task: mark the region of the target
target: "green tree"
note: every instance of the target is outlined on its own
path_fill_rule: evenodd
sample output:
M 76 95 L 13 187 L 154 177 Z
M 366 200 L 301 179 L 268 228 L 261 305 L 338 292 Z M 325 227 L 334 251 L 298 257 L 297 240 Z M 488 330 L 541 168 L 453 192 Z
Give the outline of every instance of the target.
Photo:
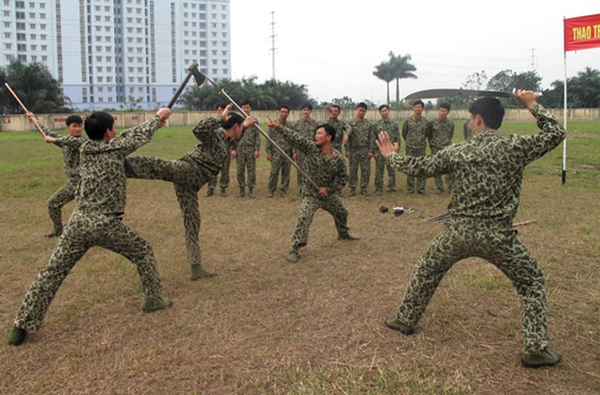
M 572 98 L 573 104 L 578 103 L 577 107 L 588 108 L 593 108 L 600 107 L 600 70 L 587 67 L 584 71 L 578 72 L 577 76 L 568 81 L 567 90 L 568 95 Z
M 310 101 L 305 85 L 298 85 L 288 81 L 283 82 L 276 80 L 269 80 L 260 84 L 256 83 L 257 77 L 253 76 L 239 81 L 233 81 L 229 79 L 220 80 L 216 82 L 229 96 L 239 104 L 243 101 L 250 100 L 255 110 L 276 110 L 282 105 L 286 105 L 294 109 L 299 108 L 306 102 Z M 209 84 L 201 88 L 193 87 L 183 94 L 178 103 L 188 110 L 213 110 L 218 103 L 227 102 L 225 96 L 220 95 L 216 89 Z
M 412 56 L 408 54 L 403 56 L 401 55 L 396 56 L 391 50 L 388 56 L 390 57 L 389 64 L 390 62 L 391 73 L 393 77 L 396 81 L 396 102 L 399 103 L 400 101 L 400 86 L 399 79 L 405 79 L 410 78 L 414 79 L 419 78 L 413 72 L 417 70 L 415 66 L 410 62 Z
M 4 84 L 7 82 L 18 97 L 28 110 L 39 114 L 43 113 L 66 112 L 71 111 L 64 106 L 64 98 L 61 87 L 57 80 L 53 78 L 44 63 L 34 62 L 25 65 L 16 59 L 7 66 L 0 68 L 0 91 L 5 98 L 0 103 L 2 113 L 21 113 L 23 111 L 17 101 L 13 99 Z
M 128 97 L 126 98 L 122 98 L 120 99 L 120 103 L 119 105 L 120 111 L 131 112 L 137 111 L 142 109 L 141 103 L 142 99 L 141 97 L 137 99 L 132 95 L 128 95 Z
M 536 91 L 536 92 L 541 90 L 541 85 L 542 77 L 539 76 L 536 71 L 529 71 L 521 73 L 517 73 L 510 70 L 503 70 L 498 73 L 489 80 L 487 85 L 487 89 L 509 92 L 513 91 L 515 89 L 524 89 Z M 503 98 L 501 100 L 506 108 L 513 108 L 518 107 L 517 103 L 511 99 Z
M 375 66 L 375 70 L 372 74 L 386 83 L 387 95 L 387 104 L 390 105 L 390 84 L 394 79 L 392 72 L 391 64 L 388 62 L 381 62 L 379 65 Z

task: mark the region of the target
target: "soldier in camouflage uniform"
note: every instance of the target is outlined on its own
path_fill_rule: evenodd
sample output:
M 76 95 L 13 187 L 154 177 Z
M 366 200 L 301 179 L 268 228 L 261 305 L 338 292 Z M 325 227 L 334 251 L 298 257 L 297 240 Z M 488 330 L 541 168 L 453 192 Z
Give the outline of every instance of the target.
M 566 135 L 565 130 L 551 114 L 537 103 L 535 92 L 518 90 L 517 98 L 534 116 L 541 131 L 535 135 L 502 137 L 497 132 L 504 115 L 504 109 L 498 99 L 489 97 L 479 99 L 470 105 L 471 120 L 470 125 L 475 136 L 468 142 L 452 145 L 429 157 L 403 157 L 393 152 L 394 147 L 383 133 L 380 139 L 380 149 L 396 170 L 420 176 L 454 173 L 457 180 L 462 180 L 450 189 L 451 201 L 449 206 L 450 220 L 445 223 L 445 228 L 431 243 L 418 262 L 407 287 L 403 300 L 395 315 L 386 319 L 386 325 L 407 335 L 413 333 L 438 285 L 446 273 L 456 262 L 469 257 L 479 257 L 492 263 L 512 281 L 521 297 L 521 318 L 525 336 L 522 366 L 535 367 L 557 364 L 561 359 L 560 353 L 548 350 L 547 313 L 547 285 L 542 271 L 532 253 L 519 239 L 513 227 L 513 220 L 517 212 L 524 169 L 526 165 L 541 157 L 559 145 Z
M 202 186 L 218 174 L 229 154 L 229 140 L 236 140 L 240 138 L 242 125 L 249 126 L 254 125 L 254 119 L 250 117 L 245 122 L 239 114 L 228 114 L 233 105 L 229 104 L 222 116 L 212 117 L 198 121 L 192 132 L 199 141 L 195 149 L 179 160 L 165 160 L 154 157 L 131 157 L 127 159 L 127 178 L 164 180 L 173 183 L 177 199 L 182 213 L 185 231 L 185 239 L 187 258 L 191 265 L 191 281 L 203 278 L 216 276 L 216 273 L 208 271 L 201 265 L 201 254 L 198 237 L 201 221 L 198 204 L 198 193 Z
M 438 118 L 429 122 L 428 138 L 430 149 L 432 155 L 438 152 L 444 148 L 452 144 L 452 140 L 454 133 L 454 122 L 447 117 L 450 111 L 450 105 L 446 103 L 442 103 L 439 107 L 439 118 Z M 444 187 L 441 174 L 434 177 L 436 188 L 437 188 L 436 193 L 440 194 L 444 192 Z M 446 183 L 448 187 L 452 184 L 452 174 L 446 174 Z
M 349 125 L 345 121 L 338 119 L 341 112 L 341 108 L 337 105 L 326 105 L 326 109 L 329 111 L 330 117 L 327 124 L 333 127 L 336 131 L 336 135 L 331 147 L 341 153 L 343 152 L 343 141 L 345 137 L 349 130 Z
M 237 175 L 237 179 L 240 190 L 238 197 L 244 197 L 246 184 L 248 187 L 248 196 L 251 198 L 256 198 L 253 190 L 256 184 L 256 160 L 260 154 L 260 135 L 257 128 L 252 127 L 244 130 L 242 137 L 237 144 L 237 149 L 232 150 L 232 157 L 236 158 Z M 252 108 L 250 101 L 244 101 L 241 106 L 242 110 L 251 118 L 258 121 L 250 115 Z M 246 180 L 246 170 L 247 172 L 247 183 Z
M 470 128 L 470 120 L 468 119 L 464 121 L 463 130 L 464 141 L 470 141 L 473 136 L 472 137 L 472 132 Z
M 222 197 L 228 197 L 226 190 L 228 188 L 230 179 L 230 171 L 231 155 L 229 155 L 223 163 L 223 166 L 220 172 L 221 177 L 219 183 L 220 189 L 220 193 Z M 219 177 L 215 177 L 209 181 L 207 185 L 207 191 L 203 197 L 209 197 L 214 195 L 214 191 L 217 185 L 217 178 Z M 219 103 L 216 107 L 217 116 L 222 114 L 227 105 L 226 103 Z M 230 153 L 234 148 L 235 150 L 235 145 L 233 141 L 229 140 L 230 144 L 229 149 Z
M 405 147 L 406 156 L 417 157 L 426 156 L 427 137 L 428 121 L 421 115 L 424 108 L 424 104 L 421 100 L 417 100 L 413 104 L 414 115 L 405 120 L 402 127 L 402 136 L 405 141 Z M 415 194 L 415 176 L 411 174 L 407 174 L 407 194 Z M 426 178 L 420 176 L 417 180 L 417 193 L 422 194 L 426 194 Z
M 79 181 L 79 151 L 78 146 L 66 144 L 59 139 L 61 135 L 54 132 L 39 123 L 33 113 L 27 111 L 26 115 L 30 121 L 39 124 L 46 135 L 58 139 L 53 143 L 62 149 L 63 153 L 63 158 L 64 170 L 67 177 L 67 183 L 53 194 L 47 202 L 48 209 L 50 217 L 53 223 L 53 230 L 43 236 L 50 238 L 60 236 L 62 232 L 62 207 L 75 199 L 75 193 L 77 185 Z M 87 139 L 81 137 L 83 120 L 79 115 L 70 115 L 65 121 L 69 135 L 74 138 L 72 142 L 77 142 L 82 143 Z
M 336 130 L 329 125 L 318 126 L 313 140 L 308 139 L 298 133 L 294 129 L 282 126 L 278 123 L 269 119 L 269 128 L 277 129 L 295 150 L 303 152 L 305 156 L 306 174 L 318 185 L 323 185 L 318 189 L 307 182 L 303 190 L 303 199 L 300 214 L 297 220 L 292 240 L 292 250 L 288 257 L 288 262 L 295 263 L 299 260 L 299 249 L 307 245 L 309 229 L 316 211 L 321 208 L 333 216 L 338 234 L 338 240 L 358 240 L 358 238 L 351 236 L 347 224 L 348 213 L 337 194 L 345 185 L 347 178 L 343 156 L 333 148 L 331 143 L 335 137 Z
M 346 147 L 346 155 L 349 159 L 349 178 L 350 196 L 355 196 L 358 182 L 358 170 L 360 166 L 361 175 L 360 179 L 361 195 L 369 196 L 368 187 L 370 180 L 370 161 L 375 150 L 375 128 L 373 124 L 365 118 L 367 110 L 367 105 L 362 102 L 358 104 L 356 111 L 356 117 L 353 121 L 349 123 L 349 130 L 344 138 L 344 143 Z
M 271 162 L 271 169 L 268 184 L 268 198 L 272 198 L 276 189 L 279 176 L 281 173 L 281 181 L 280 185 L 281 197 L 286 197 L 289 186 L 291 169 L 291 163 L 271 144 L 266 144 L 267 160 Z M 291 158 L 294 156 L 290 145 L 281 136 L 281 134 L 277 133 L 272 129 L 268 129 L 268 134 L 270 138 Z M 279 110 L 279 123 L 284 126 L 290 125 L 287 119 L 289 115 L 290 110 L 288 106 L 281 106 Z
M 143 312 L 151 312 L 170 307 L 171 302 L 160 297 L 161 285 L 151 244 L 122 222 L 126 198 L 126 180 L 124 162 L 126 156 L 149 141 L 157 129 L 162 126 L 171 113 L 169 108 L 161 108 L 152 120 L 116 135 L 113 118 L 109 113 L 97 112 L 92 114 L 85 120 L 85 128 L 89 138 L 82 145 L 80 139 L 68 136 L 57 137 L 45 136 L 46 142 L 70 144 L 74 149 L 80 146 L 80 181 L 76 193 L 77 206 L 64 229 L 47 266 L 30 287 L 16 316 L 13 327 L 9 334 L 9 344 L 17 346 L 23 342 L 28 331 L 38 331 L 47 310 L 59 287 L 70 271 L 89 249 L 95 246 L 100 246 L 123 255 L 137 266 L 145 298 Z
M 310 103 L 306 103 L 301 107 L 302 116 L 293 126 L 296 132 L 302 136 L 311 140 L 313 140 L 316 131 L 317 123 L 311 116 L 313 109 L 312 105 Z M 304 176 L 297 170 L 297 183 L 300 197 L 302 194 L 302 189 L 306 182 Z M 304 155 L 300 152 L 295 152 L 296 158 L 296 164 L 302 169 L 304 169 Z
M 384 186 L 384 170 L 387 169 L 389 179 L 388 186 L 388 193 L 392 193 L 396 192 L 396 171 L 392 168 L 384 157 L 380 155 L 379 150 L 376 145 L 374 156 L 376 161 L 375 182 L 375 195 L 382 195 Z M 396 143 L 400 146 L 401 143 L 398 123 L 390 119 L 389 114 L 389 108 L 386 104 L 379 106 L 379 112 L 382 118 L 375 124 L 376 136 L 374 137 L 378 137 L 379 132 L 386 131 L 390 137 L 392 143 Z

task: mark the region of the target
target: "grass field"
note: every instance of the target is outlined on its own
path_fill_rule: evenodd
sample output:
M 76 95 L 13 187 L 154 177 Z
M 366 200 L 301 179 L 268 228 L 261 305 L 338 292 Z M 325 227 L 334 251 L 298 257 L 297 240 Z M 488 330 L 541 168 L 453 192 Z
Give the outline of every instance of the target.
M 269 166 L 263 147 L 258 165 L 257 199 L 238 199 L 234 162 L 229 197 L 199 197 L 203 224 L 200 235 L 204 266 L 219 272 L 216 278 L 191 283 L 185 253 L 181 217 L 171 184 L 158 181 L 129 180 L 126 222 L 153 244 L 166 296 L 174 301 L 173 308 L 147 315 L 141 312 L 143 297 L 135 267 L 124 258 L 102 249 L 92 249 L 75 267 L 58 291 L 39 333 L 31 333 L 21 347 L 0 346 L 0 393 L 21 394 L 570 394 L 600 394 L 600 237 L 600 122 L 569 123 L 567 183 L 561 184 L 562 146 L 526 168 L 521 203 L 515 222 L 535 220 L 534 224 L 518 227 L 521 238 L 537 256 L 549 283 L 549 328 L 552 348 L 564 353 L 564 361 L 556 367 L 533 370 L 520 367 L 522 341 L 518 294 L 499 270 L 482 260 L 471 259 L 458 263 L 442 282 L 414 336 L 407 337 L 386 328 L 382 320 L 396 310 L 416 260 L 443 225 L 422 220 L 445 212 L 449 195 L 435 195 L 433 181 L 429 179 L 427 196 L 404 195 L 406 177 L 398 172 L 399 193 L 379 196 L 344 198 L 352 234 L 362 238 L 352 243 L 338 241 L 331 217 L 322 211 L 315 216 L 309 242 L 298 265 L 287 264 L 292 232 L 300 206 L 294 175 L 288 199 L 266 199 Z M 0 288 L 0 318 L 6 335 L 28 287 L 47 262 L 56 241 L 41 236 L 52 229 L 45 202 L 64 182 L 61 149 L 43 143 L 36 133 L 0 133 Z M 193 148 L 195 140 L 187 127 L 161 129 L 151 143 L 133 154 L 177 158 Z M 413 207 L 416 211 L 399 217 L 378 212 L 380 205 Z M 534 133 L 535 124 L 506 124 L 501 133 Z M 65 221 L 75 205 L 71 202 L 62 212 Z

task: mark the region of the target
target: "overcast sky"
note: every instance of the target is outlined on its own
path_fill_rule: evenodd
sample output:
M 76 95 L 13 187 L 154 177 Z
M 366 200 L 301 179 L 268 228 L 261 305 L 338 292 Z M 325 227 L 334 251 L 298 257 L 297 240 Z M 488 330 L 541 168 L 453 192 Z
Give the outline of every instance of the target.
M 596 0 L 508 0 L 489 2 L 480 0 L 428 1 L 377 0 L 373 1 L 309 0 L 293 1 L 273 0 L 231 0 L 232 64 L 232 79 L 257 76 L 260 83 L 273 77 L 271 34 L 272 10 L 275 18 L 275 79 L 306 85 L 310 96 L 322 102 L 348 95 L 356 102 L 367 99 L 377 103 L 385 102 L 386 84 L 372 75 L 376 65 L 388 59 L 390 50 L 397 55 L 411 55 L 418 79 L 401 80 L 400 97 L 419 90 L 434 88 L 459 88 L 472 73 L 485 71 L 489 78 L 506 68 L 521 73 L 535 69 L 542 78 L 543 88 L 548 88 L 554 80 L 564 80 L 563 19 L 600 13 L 600 2 Z M 567 74 L 570 78 L 587 66 L 600 70 L 600 48 L 567 53 Z M 395 85 L 391 84 L 390 96 L 395 97 Z

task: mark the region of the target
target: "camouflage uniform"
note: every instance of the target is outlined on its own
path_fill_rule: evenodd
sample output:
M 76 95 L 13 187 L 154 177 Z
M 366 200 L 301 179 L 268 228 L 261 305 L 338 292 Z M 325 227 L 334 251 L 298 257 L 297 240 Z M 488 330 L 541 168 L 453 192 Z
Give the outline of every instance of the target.
M 413 115 L 405 120 L 402 127 L 402 137 L 404 138 L 406 147 L 405 151 L 407 156 L 416 157 L 426 156 L 428 120 L 423 117 L 417 120 Z M 407 193 L 411 194 L 415 192 L 415 176 L 411 174 L 407 174 Z M 417 177 L 417 192 L 421 194 L 426 194 L 426 178 L 422 177 Z
M 473 137 L 472 132 L 470 128 L 470 119 L 467 119 L 464 124 L 463 127 L 463 129 L 464 141 L 468 141 Z
M 260 135 L 258 129 L 253 126 L 252 127 L 244 129 L 241 139 L 238 141 L 237 146 L 236 166 L 237 170 L 237 180 L 239 187 L 243 190 L 246 186 L 253 188 L 256 184 L 256 160 L 254 157 L 254 152 L 260 150 Z M 247 182 L 245 176 L 246 170 L 248 175 Z
M 338 119 L 334 120 L 331 116 L 327 122 L 327 124 L 333 127 L 336 131 L 336 135 L 334 140 L 332 143 L 332 147 L 339 152 L 342 153 L 343 141 L 344 137 L 348 132 L 350 127 L 346 122 Z
M 341 200 L 337 194 L 345 185 L 347 181 L 344 158 L 339 151 L 332 150 L 329 159 L 325 157 L 315 144 L 314 140 L 302 136 L 291 128 L 280 127 L 277 129 L 293 148 L 305 155 L 305 170 L 309 176 L 316 184 L 327 188 L 327 197 L 320 196 L 317 189 L 311 184 L 307 182 L 302 192 L 303 198 L 300 213 L 296 223 L 292 240 L 292 250 L 297 251 L 308 243 L 308 232 L 316 211 L 320 208 L 328 212 L 333 216 L 337 231 L 340 237 L 348 236 L 347 222 L 348 212 L 344 207 Z
M 61 142 L 76 147 L 80 145 L 80 174 L 81 178 L 76 194 L 77 205 L 66 226 L 54 250 L 47 266 L 30 287 L 14 321 L 14 326 L 23 329 L 37 331 L 54 296 L 62 282 L 74 266 L 91 247 L 100 246 L 120 254 L 136 265 L 146 298 L 157 297 L 162 290 L 151 244 L 121 221 L 125 206 L 126 196 L 126 178 L 123 164 L 126 156 L 149 141 L 158 127 L 160 118 L 156 116 L 152 120 L 123 132 L 110 141 L 98 140 L 86 140 L 82 145 L 79 138 L 67 136 L 58 138 Z
M 386 158 L 380 155 L 379 150 L 376 144 L 374 147 L 375 152 L 378 156 L 376 160 L 375 183 L 375 189 L 376 193 L 382 193 L 384 185 L 384 170 L 387 169 L 389 179 L 388 188 L 388 192 L 396 192 L 396 171 L 391 167 Z M 376 140 L 380 132 L 384 131 L 388 132 L 392 143 L 398 143 L 399 148 L 401 144 L 398 122 L 392 120 L 386 121 L 381 119 L 375 124 L 376 130 L 375 136 Z
M 271 163 L 271 169 L 268 184 L 268 189 L 269 193 L 274 193 L 277 188 L 277 184 L 280 172 L 281 174 L 281 180 L 280 189 L 283 195 L 285 194 L 289 187 L 291 167 L 291 163 L 271 144 L 267 142 L 266 149 L 266 154 L 272 156 Z M 281 134 L 272 129 L 268 129 L 268 134 L 275 143 L 291 158 L 293 154 L 291 146 L 287 142 L 286 140 L 281 137 Z M 281 125 L 289 125 L 289 122 L 284 123 Z
M 46 135 L 58 139 L 53 143 L 62 149 L 63 155 L 64 170 L 67 177 L 67 183 L 53 194 L 47 202 L 48 210 L 51 219 L 53 223 L 53 230 L 52 234 L 59 236 L 62 231 L 62 215 L 61 211 L 62 207 L 75 199 L 75 194 L 79 178 L 79 146 L 75 145 L 76 142 L 82 143 L 88 139 L 84 137 L 74 137 L 70 140 L 73 145 L 67 144 L 59 138 L 64 137 L 52 131 L 44 126 L 40 126 Z
M 362 191 L 366 193 L 370 180 L 370 159 L 367 155 L 375 151 L 375 130 L 374 125 L 368 119 L 356 119 L 349 123 L 349 131 L 347 132 L 348 140 L 345 151 L 350 153 L 349 164 L 349 177 L 348 184 L 351 190 L 355 190 L 358 183 L 358 172 L 359 166 L 361 173 L 360 186 Z
M 127 174 L 127 178 L 150 179 L 157 179 L 173 183 L 177 199 L 182 213 L 185 232 L 185 239 L 187 258 L 192 266 L 201 265 L 201 254 L 198 236 L 201 223 L 198 202 L 198 192 L 202 186 L 217 175 L 230 153 L 228 140 L 220 126 L 223 116 L 216 116 L 199 121 L 192 132 L 199 141 L 195 149 L 178 160 L 165 160 L 153 157 L 131 157 L 126 160 L 131 167 Z
M 310 118 L 309 120 L 299 119 L 293 126 L 294 130 L 303 137 L 313 140 L 315 135 L 316 130 L 318 123 L 314 119 Z M 296 160 L 296 164 L 303 170 L 305 170 L 305 163 L 304 154 L 301 152 L 294 152 L 297 156 Z M 300 194 L 306 182 L 305 177 L 297 170 L 297 182 Z
M 439 119 L 432 120 L 429 125 L 428 136 L 429 144 L 432 155 L 438 152 L 444 148 L 452 144 L 452 140 L 454 133 L 454 121 L 447 119 L 443 121 Z M 444 184 L 443 186 L 442 176 L 439 175 L 434 177 L 436 187 L 438 193 L 442 193 L 444 190 Z M 452 184 L 452 174 L 446 174 L 446 183 L 448 187 Z
M 454 172 L 456 180 L 462 180 L 451 188 L 451 202 L 448 208 L 451 217 L 440 234 L 434 238 L 418 262 L 407 287 L 403 300 L 397 311 L 396 319 L 409 327 L 417 325 L 443 276 L 457 262 L 468 257 L 480 257 L 495 265 L 512 281 L 521 297 L 521 318 L 525 335 L 524 354 L 538 354 L 547 347 L 548 339 L 546 318 L 547 300 L 547 285 L 541 269 L 530 251 L 517 237 L 517 232 L 512 225 L 513 219 L 517 212 L 524 169 L 526 165 L 539 158 L 560 144 L 567 134 L 557 120 L 539 105 L 535 105 L 531 110 L 541 131 L 535 135 L 502 137 L 494 130 L 484 130 L 477 132 L 469 142 L 452 145 L 429 157 L 402 157 L 394 152 L 387 158 L 397 170 L 419 176 L 429 176 Z
M 228 187 L 230 180 L 230 171 L 231 155 L 228 156 L 223 163 L 223 166 L 220 172 L 219 186 L 223 193 Z M 218 176 L 216 176 L 210 180 L 207 185 L 208 190 L 212 191 L 216 188 L 217 184 L 217 180 Z M 236 146 L 232 140 L 228 140 L 228 148 L 230 152 L 236 148 Z M 225 132 L 222 128 L 221 132 Z

